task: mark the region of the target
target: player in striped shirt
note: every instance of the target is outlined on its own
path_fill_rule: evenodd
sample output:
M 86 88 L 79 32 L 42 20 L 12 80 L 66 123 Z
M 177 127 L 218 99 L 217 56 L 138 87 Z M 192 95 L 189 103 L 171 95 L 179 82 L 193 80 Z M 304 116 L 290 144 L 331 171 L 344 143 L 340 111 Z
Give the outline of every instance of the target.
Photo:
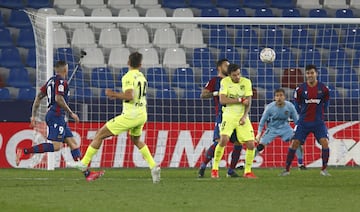
M 297 124 L 294 129 L 295 133 L 287 155 L 286 164 L 286 169 L 279 175 L 285 176 L 290 174 L 290 168 L 297 148 L 302 144 L 304 144 L 307 137 L 310 133 L 313 133 L 316 139 L 322 147 L 322 166 L 320 174 L 324 176 L 332 176 L 327 171 L 327 167 L 329 156 L 329 150 L 328 131 L 324 119 L 324 112 L 327 108 L 329 104 L 329 88 L 317 80 L 318 71 L 315 65 L 306 65 L 305 72 L 306 82 L 297 87 L 294 95 L 296 108 L 299 113 L 299 119 Z

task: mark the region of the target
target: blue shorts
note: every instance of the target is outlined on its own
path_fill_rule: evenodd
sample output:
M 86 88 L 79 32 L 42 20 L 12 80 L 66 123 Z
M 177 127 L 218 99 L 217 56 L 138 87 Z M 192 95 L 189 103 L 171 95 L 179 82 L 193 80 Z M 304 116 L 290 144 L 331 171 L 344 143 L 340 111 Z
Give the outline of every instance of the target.
M 56 116 L 53 111 L 49 111 L 46 115 L 46 123 L 48 127 L 48 135 L 47 139 L 51 141 L 64 142 L 64 139 L 68 137 L 73 137 L 73 135 L 70 129 L 65 121 L 64 116 Z
M 220 128 L 222 120 L 222 116 L 220 115 L 219 114 L 216 118 L 214 131 L 213 138 L 214 143 L 216 140 L 220 139 Z M 234 130 L 230 137 L 230 142 L 233 143 L 239 141 L 237 140 L 236 131 Z
M 293 130 L 288 124 L 286 127 L 280 128 L 279 129 L 273 128 L 267 128 L 263 136 L 261 137 L 260 142 L 262 144 L 268 145 L 269 144 L 277 137 L 281 137 L 282 141 L 283 141 L 287 142 L 291 140 L 294 134 Z
M 328 140 L 328 131 L 324 122 L 312 122 L 308 123 L 299 123 L 299 124 L 295 126 L 294 131 L 295 133 L 293 139 L 295 139 L 299 140 L 301 144 L 305 144 L 304 143 L 307 137 L 310 133 L 313 133 L 317 141 L 318 141 L 322 138 L 327 138 Z

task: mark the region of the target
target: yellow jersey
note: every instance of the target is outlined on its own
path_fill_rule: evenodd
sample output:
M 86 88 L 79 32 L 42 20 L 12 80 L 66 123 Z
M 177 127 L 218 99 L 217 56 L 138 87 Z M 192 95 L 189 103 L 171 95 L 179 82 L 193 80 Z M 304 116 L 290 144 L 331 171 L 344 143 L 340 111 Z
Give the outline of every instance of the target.
M 229 75 L 221 80 L 220 87 L 220 95 L 223 94 L 227 96 L 229 98 L 233 98 L 235 99 L 248 97 L 253 95 L 252 88 L 252 84 L 250 79 L 243 77 L 241 77 L 239 83 L 234 83 L 231 79 Z M 244 113 L 245 109 L 245 105 L 241 104 L 230 104 L 226 105 L 223 105 L 222 109 L 223 113 L 223 115 L 229 115 L 235 117 L 241 117 Z
M 128 117 L 132 118 L 137 117 L 140 115 L 146 114 L 146 107 L 147 103 L 146 99 L 147 81 L 144 75 L 139 70 L 135 69 L 131 70 L 129 70 L 122 78 L 122 91 L 124 92 L 127 90 L 132 89 L 134 93 L 134 97 L 132 101 L 123 100 L 123 109 L 122 114 L 123 114 Z

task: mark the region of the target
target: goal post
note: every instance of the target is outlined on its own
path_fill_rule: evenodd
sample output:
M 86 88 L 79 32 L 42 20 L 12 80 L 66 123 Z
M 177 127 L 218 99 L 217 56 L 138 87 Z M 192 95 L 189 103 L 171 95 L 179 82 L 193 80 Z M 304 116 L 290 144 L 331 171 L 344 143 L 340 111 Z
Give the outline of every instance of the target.
M 104 93 L 105 88 L 121 90 L 120 78 L 125 72 L 128 52 L 143 51 L 145 64 L 141 70 L 149 80 L 148 99 L 148 112 L 149 116 L 142 138 L 148 145 L 157 163 L 164 167 L 199 167 L 204 152 L 212 142 L 214 115 L 212 99 L 200 99 L 200 90 L 212 76 L 216 76 L 215 62 L 225 57 L 234 63 L 239 63 L 243 76 L 250 78 L 253 83 L 254 96 L 252 105 L 251 116 L 255 132 L 265 105 L 272 101 L 274 89 L 281 87 L 285 88 L 288 100 L 292 100 L 292 94 L 296 85 L 304 80 L 304 66 L 310 63 L 319 64 L 320 80 L 331 86 L 332 94 L 330 107 L 326 114 L 326 119 L 329 130 L 331 152 L 330 165 L 358 165 L 360 161 L 355 155 L 360 151 L 357 147 L 359 124 L 359 81 L 360 71 L 357 56 L 360 34 L 348 34 L 352 29 L 356 30 L 360 23 L 359 18 L 250 18 L 196 17 L 192 18 L 180 17 L 96 17 L 51 16 L 29 12 L 36 36 L 37 60 L 37 90 L 45 80 L 53 75 L 54 58 L 58 59 L 59 49 L 70 51 L 71 63 L 68 73 L 72 75 L 81 50 L 86 50 L 88 55 L 84 58 L 81 69 L 76 73 L 70 83 L 71 93 L 70 104 L 74 111 L 79 114 L 82 121 L 77 124 L 70 122 L 71 127 L 81 147 L 83 154 L 97 130 L 109 119 L 121 113 L 121 101 L 112 101 L 105 98 Z M 146 167 L 138 151 L 131 144 L 128 137 L 126 133 L 106 140 L 91 164 L 91 167 Z M 281 167 L 285 160 L 288 144 L 276 139 L 264 152 L 255 158 L 254 167 Z M 320 148 L 313 137 L 309 137 L 305 146 L 305 163 L 310 166 L 320 166 Z M 103 29 L 113 29 L 120 32 L 122 41 L 113 47 L 102 44 L 101 35 Z M 201 30 L 200 43 L 183 44 L 185 24 Z M 72 160 L 67 148 L 56 154 L 53 160 L 48 160 L 48 167 L 65 167 L 64 160 Z M 259 52 L 266 47 L 272 47 L 278 56 L 273 64 L 263 64 L 259 59 Z M 163 28 L 171 29 L 161 32 L 169 37 L 160 38 L 170 42 L 174 35 L 168 31 L 175 31 L 175 43 L 166 43 L 154 44 L 157 40 L 156 30 L 148 24 L 164 24 Z M 225 166 L 230 160 L 233 145 L 229 144 L 221 165 Z M 65 43 L 59 45 L 56 35 L 60 31 L 65 31 Z M 45 103 L 41 106 L 39 119 L 44 120 L 46 109 Z M 90 56 L 100 54 L 102 58 L 99 62 L 89 60 Z M 147 32 L 145 43 L 140 43 L 142 32 Z M 111 51 L 118 51 L 117 58 L 111 59 Z M 149 57 L 154 51 L 156 56 L 154 60 L 148 61 Z M 76 38 L 77 29 L 86 29 Z M 130 34 L 133 28 L 138 28 L 138 34 Z M 85 44 L 90 33 L 93 41 Z M 82 27 L 72 27 L 67 24 L 75 24 Z M 135 42 L 130 40 L 128 36 L 134 36 Z M 244 160 L 243 155 L 240 162 Z

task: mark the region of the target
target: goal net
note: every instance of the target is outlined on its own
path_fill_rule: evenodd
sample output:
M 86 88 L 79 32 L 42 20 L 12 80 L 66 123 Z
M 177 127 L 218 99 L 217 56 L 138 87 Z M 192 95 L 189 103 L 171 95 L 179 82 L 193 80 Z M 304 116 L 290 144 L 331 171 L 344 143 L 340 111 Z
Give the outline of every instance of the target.
M 74 123 L 69 119 L 69 124 L 84 153 L 95 133 L 107 120 L 121 113 L 122 107 L 121 101 L 115 101 L 105 98 L 105 88 L 121 91 L 121 77 L 128 71 L 127 62 L 130 53 L 137 51 L 143 54 L 142 71 L 147 78 L 148 120 L 143 133 L 142 138 L 148 145 L 157 163 L 164 167 L 199 167 L 205 151 L 212 144 L 215 114 L 213 99 L 200 99 L 201 90 L 208 81 L 217 74 L 216 61 L 223 58 L 240 65 L 242 76 L 251 78 L 254 92 L 250 117 L 255 131 L 265 106 L 273 100 L 274 90 L 281 87 L 285 89 L 288 100 L 292 100 L 293 93 L 296 86 L 304 81 L 304 67 L 308 64 L 315 64 L 319 70 L 319 79 L 331 88 L 331 102 L 325 118 L 329 129 L 331 155 L 329 164 L 334 165 L 351 165 L 360 164 L 359 129 L 359 82 L 360 40 L 359 19 L 301 18 L 294 19 L 284 18 L 203 18 L 97 17 L 53 16 L 29 12 L 36 37 L 37 69 L 37 90 L 52 74 L 55 61 L 64 60 L 69 64 L 70 107 L 80 116 L 81 123 Z M 93 160 L 90 167 L 145 167 L 146 165 L 138 151 L 131 143 L 127 134 L 123 134 L 106 140 Z M 254 167 L 276 167 L 283 166 L 289 144 L 277 139 L 255 158 Z M 311 135 L 305 143 L 304 163 L 310 167 L 321 166 L 321 148 Z M 65 148 L 60 152 L 41 159 L 47 161 L 52 158 L 45 166 L 64 167 L 66 160 L 72 160 L 69 150 Z M 271 64 L 264 64 L 259 59 L 259 52 L 266 47 L 274 49 L 276 53 L 276 60 Z M 226 166 L 230 160 L 232 146 L 229 142 L 221 166 Z M 43 102 L 38 119 L 44 121 L 47 103 Z M 244 149 L 239 164 L 244 160 Z M 80 63 L 80 69 L 75 68 Z

